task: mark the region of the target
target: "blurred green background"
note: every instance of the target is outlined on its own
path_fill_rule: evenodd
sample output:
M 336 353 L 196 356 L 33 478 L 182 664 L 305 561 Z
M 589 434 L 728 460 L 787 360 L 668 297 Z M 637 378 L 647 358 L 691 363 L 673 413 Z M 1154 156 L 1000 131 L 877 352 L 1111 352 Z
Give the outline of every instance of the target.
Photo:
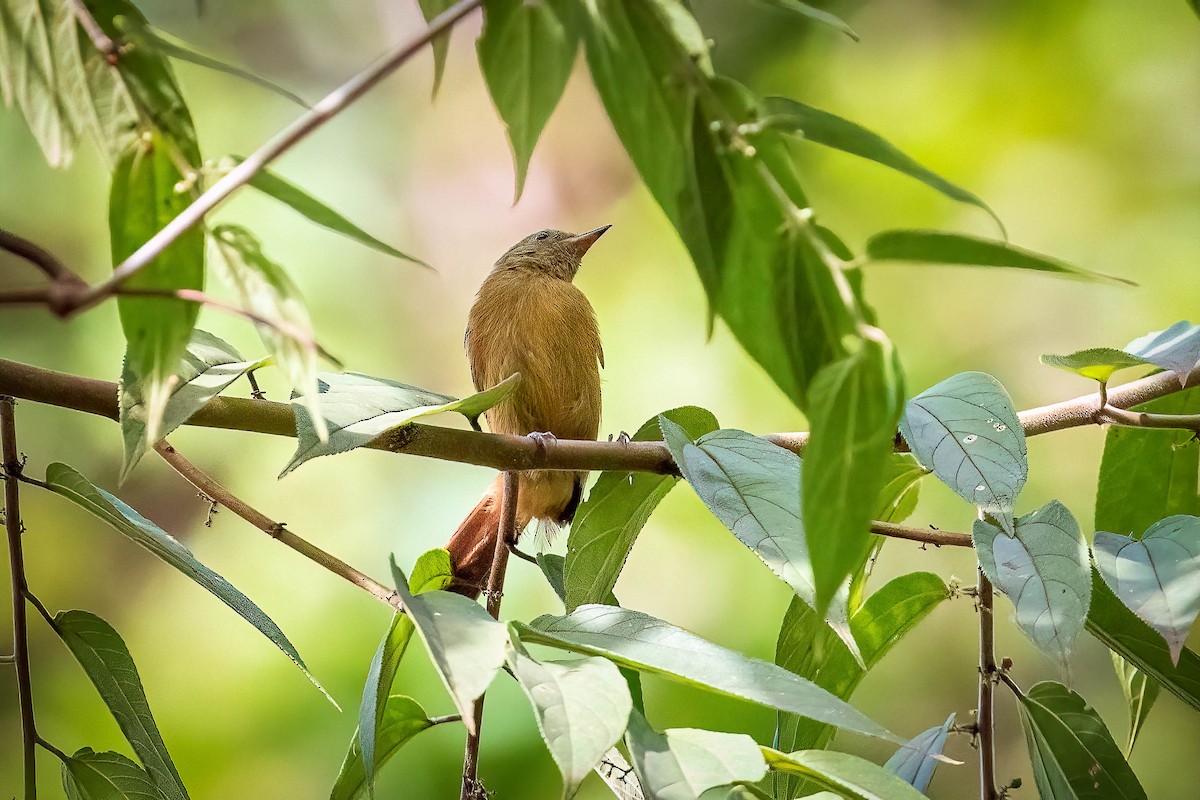
M 695 0 L 720 68 L 762 92 L 793 96 L 871 127 L 938 172 L 981 195 L 1004 218 L 1013 242 L 1140 283 L 1135 289 L 1061 281 L 1015 272 L 880 265 L 868 268 L 867 294 L 902 354 L 911 394 L 962 369 L 992 372 L 1022 409 L 1086 393 L 1086 381 L 1039 365 L 1038 354 L 1124 342 L 1194 314 L 1200 285 L 1200 23 L 1182 0 L 1068 2 L 901 0 L 829 4 L 857 28 L 861 44 L 750 0 Z M 660 410 L 688 403 L 711 408 L 723 425 L 760 432 L 803 429 L 806 422 L 720 325 L 707 341 L 703 292 L 683 248 L 633 172 L 591 88 L 583 59 L 533 159 L 524 199 L 513 207 L 509 151 L 475 64 L 476 15 L 456 30 L 441 94 L 430 103 L 431 60 L 422 56 L 279 162 L 278 170 L 383 238 L 437 266 L 436 272 L 396 262 L 314 227 L 282 207 L 243 191 L 217 217 L 250 226 L 306 294 L 320 340 L 352 369 L 459 395 L 471 391 L 461 338 L 473 292 L 499 253 L 534 229 L 615 226 L 589 255 L 577 281 L 595 306 L 606 345 L 603 432 L 632 431 Z M 148 457 L 119 493 L 179 539 L 273 615 L 344 710 L 336 712 L 272 646 L 210 596 L 78 510 L 43 492 L 22 491 L 30 585 L 52 609 L 87 608 L 111 621 L 134 653 L 163 734 L 194 797 L 317 798 L 327 794 L 351 734 L 367 664 L 388 621 L 387 609 L 223 511 L 205 528 L 206 504 L 164 465 Z M 368 573 L 384 579 L 389 552 L 404 566 L 447 537 L 492 477 L 485 469 L 366 451 L 314 461 L 279 483 L 274 477 L 293 451 L 290 440 L 187 428 L 171 437 L 182 452 L 262 510 Z M 680 485 L 647 525 L 616 590 L 623 603 L 767 660 L 790 593 Z M 314 101 L 422 23 L 413 1 L 354 0 L 338 3 L 208 0 L 200 17 L 192 3 L 142 0 L 149 21 L 222 58 L 250 67 Z M 106 172 L 86 148 L 68 172 L 50 171 L 15 112 L 0 112 L 0 224 L 47 246 L 94 281 L 107 272 Z M 956 712 L 965 723 L 975 702 L 976 621 L 968 599 L 945 604 L 866 679 L 854 702 L 895 731 L 910 736 Z M 808 192 L 821 219 L 857 249 L 870 233 L 891 227 L 940 227 L 996 236 L 987 216 L 851 156 L 804 148 Z M 115 380 L 123 347 L 111 302 L 63 325 L 38 308 L 0 312 L 0 355 L 64 371 Z M 33 619 L 34 687 L 40 732 L 61 748 L 128 749 L 84 676 L 54 636 Z M 207 157 L 248 153 L 300 113 L 285 101 L 227 77 L 181 64 L 178 69 Z M 498 798 L 556 798 L 559 780 L 519 689 L 502 677 L 489 692 L 481 775 Z M 21 402 L 18 433 L 33 476 L 60 459 L 113 490 L 120 462 L 119 430 L 106 420 Z M 1030 475 L 1019 513 L 1059 497 L 1089 531 L 1102 432 L 1078 429 L 1030 441 Z M 1200 718 L 1164 692 L 1131 761 L 1152 798 L 1194 796 Z M 463 729 L 448 724 L 418 737 L 383 771 L 380 797 L 456 798 Z M 748 732 L 769 743 L 774 715 L 763 709 L 648 679 L 648 711 L 653 724 Z M 1125 736 L 1124 705 L 1105 649 L 1086 636 L 1075 659 L 1071 684 L 1101 711 L 1119 742 Z M 972 554 L 890 542 L 874 581 L 919 568 L 973 582 Z M 0 797 L 18 791 L 20 733 L 11 671 L 0 670 Z M 999 779 L 1025 778 L 1019 797 L 1036 796 L 1011 698 L 999 691 Z M 513 563 L 504 613 L 525 619 L 560 608 L 534 568 Z M 967 531 L 973 511 L 929 480 L 912 523 Z M 1011 656 L 1021 685 L 1060 677 L 1011 624 L 998 626 L 998 654 Z M 438 715 L 453 710 L 419 650 L 410 652 L 396 686 Z M 976 791 L 974 751 L 959 737 L 947 751 L 967 764 L 940 767 L 931 795 L 967 798 Z M 199 323 L 253 355 L 263 350 L 249 325 L 207 310 Z M 36 274 L 5 256 L 0 286 L 30 285 Z M 39 754 L 44 796 L 59 797 L 56 762 Z M 888 749 L 845 735 L 837 745 L 882 760 Z M 287 398 L 278 375 L 263 375 L 270 398 Z M 581 797 L 610 797 L 593 777 Z

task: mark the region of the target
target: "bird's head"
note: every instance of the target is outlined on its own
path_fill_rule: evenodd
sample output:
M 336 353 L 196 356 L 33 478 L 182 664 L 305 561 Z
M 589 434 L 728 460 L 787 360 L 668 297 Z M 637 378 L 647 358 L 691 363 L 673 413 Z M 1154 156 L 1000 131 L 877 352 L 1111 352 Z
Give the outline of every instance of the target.
M 581 234 L 573 234 L 557 230 L 543 230 L 528 236 L 509 249 L 496 263 L 496 269 L 530 269 L 544 272 L 568 281 L 572 280 L 579 267 L 583 256 L 601 235 L 609 229 L 609 224 Z

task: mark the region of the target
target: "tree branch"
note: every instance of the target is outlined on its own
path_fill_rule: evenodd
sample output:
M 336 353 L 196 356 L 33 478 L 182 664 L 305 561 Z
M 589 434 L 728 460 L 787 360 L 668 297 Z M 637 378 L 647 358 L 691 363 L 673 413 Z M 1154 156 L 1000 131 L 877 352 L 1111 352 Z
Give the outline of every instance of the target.
M 95 47 L 110 65 L 116 64 L 119 54 L 119 49 L 117 45 L 102 29 L 81 0 L 67 0 L 73 11 L 79 23 Z
M 995 755 L 994 690 L 997 671 L 994 652 L 994 625 L 992 585 L 980 567 L 978 571 L 978 583 L 977 596 L 979 619 L 979 680 L 977 718 L 979 760 L 980 800 L 998 800 L 995 776 Z
M 22 542 L 23 525 L 21 521 L 19 503 L 19 486 L 23 463 L 17 446 L 15 424 L 15 399 L 4 395 L 0 400 L 0 449 L 2 449 L 5 490 L 5 522 L 10 560 L 13 615 L 14 659 L 16 670 L 23 746 L 24 794 L 26 800 L 36 800 L 36 745 L 38 740 L 33 709 L 26 610 L 26 597 L 28 590 L 24 566 Z
M 277 541 L 294 550 L 320 566 L 370 593 L 378 599 L 399 610 L 401 606 L 396 592 L 287 529 L 284 523 L 274 521 L 233 494 L 221 484 L 196 467 L 164 439 L 155 445 L 156 452 L 177 472 L 213 502 L 224 506 Z

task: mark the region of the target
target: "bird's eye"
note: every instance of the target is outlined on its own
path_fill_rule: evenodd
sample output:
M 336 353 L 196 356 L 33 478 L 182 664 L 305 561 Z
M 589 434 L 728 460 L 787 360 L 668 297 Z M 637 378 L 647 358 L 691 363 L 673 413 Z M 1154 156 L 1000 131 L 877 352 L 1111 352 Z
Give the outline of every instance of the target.
M 538 241 L 547 239 L 549 235 L 549 231 L 542 231 L 536 234 L 536 238 Z

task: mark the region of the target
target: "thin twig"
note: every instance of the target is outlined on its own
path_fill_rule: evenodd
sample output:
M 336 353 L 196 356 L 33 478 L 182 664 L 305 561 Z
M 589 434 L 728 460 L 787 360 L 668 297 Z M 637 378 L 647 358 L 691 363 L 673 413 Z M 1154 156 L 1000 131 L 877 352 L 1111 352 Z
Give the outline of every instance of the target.
M 95 47 L 110 65 L 115 64 L 119 56 L 119 50 L 117 45 L 104 31 L 88 10 L 82 0 L 67 0 L 79 23 Z
M 519 491 L 519 472 L 507 471 L 504 475 L 504 482 L 500 513 L 498 534 L 486 589 L 484 593 L 488 612 L 494 619 L 498 619 L 502 600 L 510 545 L 516 542 L 516 513 Z M 474 705 L 474 732 L 468 732 L 465 749 L 460 800 L 486 800 L 487 794 L 477 777 L 480 739 L 485 696 L 481 695 Z
M 299 553 L 325 569 L 366 591 L 381 601 L 399 609 L 400 605 L 396 592 L 287 529 L 283 523 L 274 521 L 233 494 L 221 484 L 198 468 L 185 458 L 164 439 L 153 448 L 171 467 L 213 502 L 223 506 L 276 540 Z
M 997 800 L 998 796 L 995 778 L 995 748 L 994 695 L 995 677 L 997 673 L 994 650 L 993 586 L 980 568 L 978 572 L 978 589 L 977 600 L 979 612 L 979 680 L 977 716 L 979 760 L 980 800 Z
M 24 797 L 28 800 L 36 800 L 36 744 L 38 737 L 35 723 L 32 695 L 26 605 L 27 582 L 24 565 L 22 542 L 22 524 L 19 505 L 19 479 L 24 466 L 16 443 L 15 412 L 15 401 L 11 396 L 0 397 L 0 449 L 2 449 L 5 499 L 5 522 L 10 560 L 13 619 L 14 654 L 18 691 L 23 747 L 24 783 Z
M 1200 436 L 1200 415 L 1194 414 L 1182 414 L 1178 415 L 1141 412 L 1133 412 L 1122 409 L 1106 406 L 1099 411 L 1098 415 L 1101 422 L 1127 427 L 1188 430 Z
M 109 279 L 78 294 L 70 311 L 77 312 L 93 306 L 112 294 L 128 278 L 149 264 L 182 234 L 202 221 L 204 217 L 260 171 L 337 115 L 421 50 L 435 38 L 448 30 L 462 18 L 480 6 L 482 0 L 460 0 L 432 20 L 424 30 L 398 45 L 384 57 L 333 91 L 302 116 L 237 165 L 194 201 L 175 218 L 115 268 Z
M 973 547 L 972 535 L 964 533 L 926 528 L 916 528 L 880 521 L 872 521 L 870 532 L 891 537 L 941 546 Z

